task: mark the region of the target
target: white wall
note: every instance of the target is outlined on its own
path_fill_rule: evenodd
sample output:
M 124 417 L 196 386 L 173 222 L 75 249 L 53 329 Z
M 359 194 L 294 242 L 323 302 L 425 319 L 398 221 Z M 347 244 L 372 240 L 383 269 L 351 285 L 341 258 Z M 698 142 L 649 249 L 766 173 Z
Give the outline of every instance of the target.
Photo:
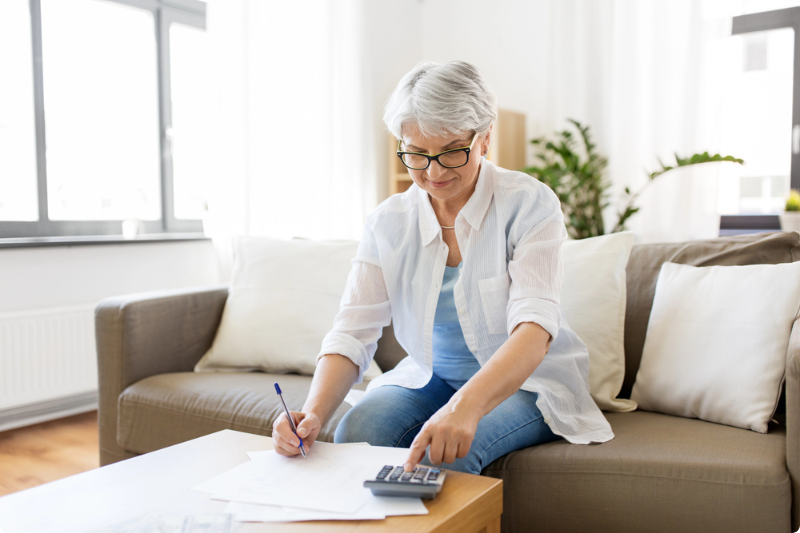
M 475 64 L 482 72 L 497 95 L 499 107 L 526 113 L 527 139 L 549 134 L 566 126 L 566 118 L 572 118 L 590 126 L 600 149 L 604 150 L 609 144 L 600 133 L 609 118 L 608 102 L 611 71 L 608 59 L 612 43 L 612 0 L 536 0 L 532 1 L 498 0 L 490 3 L 477 0 L 431 0 L 423 2 L 422 53 L 426 60 L 442 61 L 461 59 Z
M 523 2 L 512 0 L 496 0 L 492 2 L 477 0 L 432 0 L 422 2 L 421 33 L 422 55 L 426 60 L 445 61 L 458 59 L 467 61 L 479 68 L 497 95 L 499 107 L 526 113 L 528 138 L 540 134 L 549 129 L 547 108 L 548 98 L 546 78 L 553 75 L 548 72 L 551 31 L 551 2 L 547 0 Z
M 209 241 L 187 241 L 171 243 L 65 246 L 18 249 L 0 249 L 0 313 L 95 303 L 106 297 L 144 291 L 219 284 L 220 280 L 214 248 Z

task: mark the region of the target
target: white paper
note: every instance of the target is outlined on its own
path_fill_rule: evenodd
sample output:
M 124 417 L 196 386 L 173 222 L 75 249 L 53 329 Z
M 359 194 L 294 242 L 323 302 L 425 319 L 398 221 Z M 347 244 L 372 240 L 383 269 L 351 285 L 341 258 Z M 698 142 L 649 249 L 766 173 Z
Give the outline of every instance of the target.
M 279 455 L 273 451 L 258 455 L 252 460 L 195 486 L 193 490 L 211 493 L 213 498 L 230 501 L 341 513 L 355 513 L 373 498 L 371 492 L 363 486 L 363 481 L 372 478 L 385 465 L 402 465 L 407 457 L 408 449 L 365 446 L 347 446 L 318 442 L 310 448 L 307 459 L 297 456 L 289 458 Z
M 273 450 L 259 450 L 253 451 L 246 452 L 248 457 L 252 460 L 261 457 L 263 457 L 267 454 L 273 453 Z M 371 446 L 366 442 L 360 442 L 356 443 L 341 443 L 335 445 L 337 446 Z M 315 442 L 313 446 L 320 444 L 324 446 L 330 445 L 332 443 L 319 442 Z
M 230 502 L 224 512 L 232 514 L 236 522 L 283 522 L 325 520 L 378 520 L 383 519 L 387 516 L 381 504 L 365 505 L 355 513 L 337 513 L 275 506 L 251 504 L 236 502 Z
M 384 496 L 372 497 L 383 504 L 386 516 L 419 515 L 424 515 L 429 513 L 421 498 L 394 497 Z
M 387 516 L 418 515 L 428 514 L 428 510 L 420 498 L 389 497 L 373 497 L 358 511 L 353 514 L 324 512 L 285 507 L 231 502 L 226 507 L 225 512 L 233 515 L 236 522 L 280 522 L 326 520 L 359 520 L 382 519 Z

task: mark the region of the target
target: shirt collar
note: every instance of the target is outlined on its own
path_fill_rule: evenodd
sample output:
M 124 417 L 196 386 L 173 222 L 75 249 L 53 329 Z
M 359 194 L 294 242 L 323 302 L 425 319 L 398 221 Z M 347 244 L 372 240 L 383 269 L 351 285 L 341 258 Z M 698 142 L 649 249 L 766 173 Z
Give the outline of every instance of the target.
M 484 158 L 481 165 L 475 189 L 465 205 L 458 214 L 463 216 L 475 231 L 480 230 L 481 225 L 492 199 L 493 193 L 493 176 L 494 164 Z M 427 246 L 442 230 L 432 206 L 427 191 L 414 184 L 413 186 L 417 188 L 419 203 L 419 227 L 423 246 Z

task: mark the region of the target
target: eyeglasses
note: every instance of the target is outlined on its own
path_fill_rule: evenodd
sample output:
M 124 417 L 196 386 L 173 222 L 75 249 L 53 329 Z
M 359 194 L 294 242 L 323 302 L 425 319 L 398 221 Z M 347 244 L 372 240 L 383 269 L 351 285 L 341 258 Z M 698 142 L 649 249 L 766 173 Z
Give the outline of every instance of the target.
M 429 155 L 415 152 L 401 151 L 400 148 L 402 141 L 398 141 L 397 154 L 405 166 L 414 170 L 423 170 L 429 167 L 432 161 L 437 161 L 443 168 L 457 168 L 466 165 L 469 160 L 469 155 L 473 145 L 477 136 L 477 132 L 468 147 L 458 148 L 449 150 L 433 155 Z

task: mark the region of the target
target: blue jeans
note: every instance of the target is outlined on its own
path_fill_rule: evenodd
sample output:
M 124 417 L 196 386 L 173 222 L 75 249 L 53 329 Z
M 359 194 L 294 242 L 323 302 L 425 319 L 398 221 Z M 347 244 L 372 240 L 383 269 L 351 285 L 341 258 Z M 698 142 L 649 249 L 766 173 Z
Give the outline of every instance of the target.
M 398 386 L 388 385 L 372 390 L 344 415 L 335 432 L 334 442 L 367 442 L 372 445 L 409 448 L 424 423 L 437 411 L 448 402 L 456 390 L 434 374 L 428 384 L 419 389 L 410 389 Z M 447 469 L 477 474 L 496 459 L 515 450 L 563 438 L 554 434 L 544 421 L 543 416 L 535 404 L 537 393 L 519 390 L 481 419 L 467 456 L 443 465 Z M 422 464 L 431 465 L 427 451 Z

